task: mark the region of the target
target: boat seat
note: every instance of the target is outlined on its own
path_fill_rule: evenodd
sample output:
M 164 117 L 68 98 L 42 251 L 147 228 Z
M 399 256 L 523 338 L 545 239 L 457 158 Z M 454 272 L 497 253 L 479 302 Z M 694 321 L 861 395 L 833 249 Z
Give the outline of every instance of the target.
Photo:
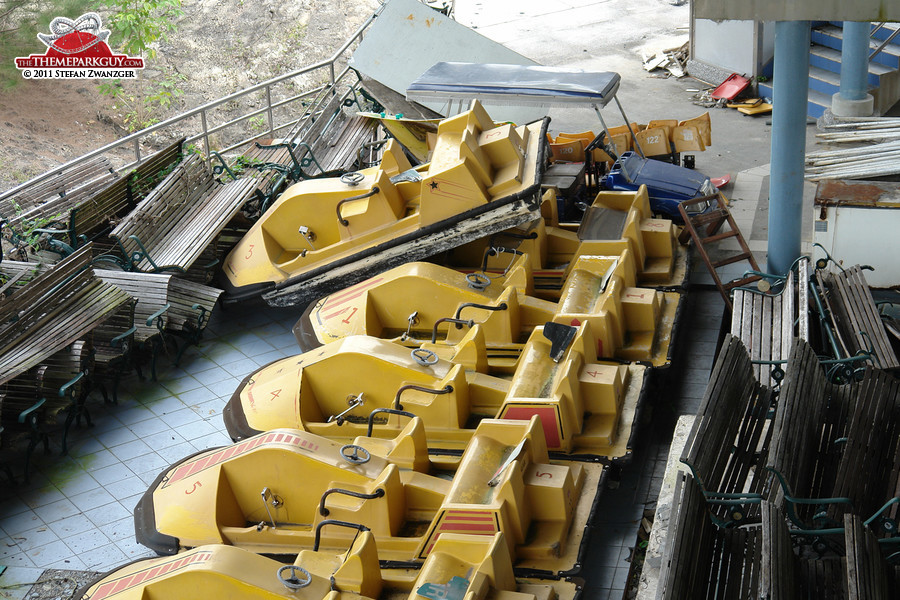
M 303 549 L 298 555 L 294 564 L 307 570 L 310 574 L 329 580 L 333 578 L 333 587 L 342 592 L 350 592 L 371 598 L 378 598 L 382 589 L 382 581 L 375 539 L 371 531 L 363 531 L 356 536 L 347 552 L 339 555 Z
M 363 447 L 374 455 L 382 457 L 404 469 L 426 473 L 431 465 L 428 456 L 428 449 L 424 423 L 421 418 L 416 417 L 410 420 L 397 436 L 391 439 L 384 439 L 360 436 L 354 439 L 353 444 Z
M 378 493 L 379 489 L 383 490 L 383 496 L 366 499 L 340 493 L 331 493 L 325 501 L 326 515 L 322 515 L 320 511 L 316 510 L 316 520 L 331 519 L 353 523 L 363 523 L 370 527 L 376 535 L 389 537 L 396 536 L 405 519 L 406 505 L 404 488 L 397 465 L 389 464 L 375 480 L 360 485 L 343 482 L 330 484 L 329 489 L 337 488 L 352 493 L 369 495 Z
M 517 589 L 510 555 L 506 548 L 507 543 L 502 533 L 497 533 L 490 537 L 477 535 L 448 533 L 440 536 L 419 572 L 418 581 L 422 584 L 410 594 L 409 600 L 416 600 L 421 597 L 422 586 L 430 586 L 430 591 L 445 590 L 450 593 L 455 583 L 466 595 L 439 597 L 481 598 L 488 596 L 496 599 L 502 592 L 513 592 Z M 519 598 L 530 598 L 530 596 L 515 594 Z M 493 592 L 488 595 L 488 587 L 493 588 Z

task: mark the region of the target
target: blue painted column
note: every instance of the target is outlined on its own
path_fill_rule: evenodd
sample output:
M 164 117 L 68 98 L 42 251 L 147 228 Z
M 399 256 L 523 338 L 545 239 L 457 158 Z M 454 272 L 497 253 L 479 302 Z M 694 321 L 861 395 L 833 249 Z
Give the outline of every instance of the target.
M 841 66 L 840 77 L 840 92 L 834 95 L 832 101 L 832 112 L 837 116 L 869 116 L 873 115 L 874 100 L 868 93 L 868 59 L 871 23 L 867 22 L 857 22 L 845 21 L 843 25 Z
M 801 247 L 802 197 L 804 177 L 810 34 L 810 21 L 778 21 L 775 26 L 775 37 L 773 109 L 769 198 L 767 271 L 776 274 L 784 274 L 800 254 Z

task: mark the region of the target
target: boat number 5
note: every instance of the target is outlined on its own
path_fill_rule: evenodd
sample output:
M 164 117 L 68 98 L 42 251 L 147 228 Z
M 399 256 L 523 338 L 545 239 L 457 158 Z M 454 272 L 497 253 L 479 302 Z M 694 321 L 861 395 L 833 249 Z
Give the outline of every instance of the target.
M 536 471 L 535 474 L 536 477 L 543 477 L 545 476 L 552 479 L 552 474 L 548 472 L 544 472 Z

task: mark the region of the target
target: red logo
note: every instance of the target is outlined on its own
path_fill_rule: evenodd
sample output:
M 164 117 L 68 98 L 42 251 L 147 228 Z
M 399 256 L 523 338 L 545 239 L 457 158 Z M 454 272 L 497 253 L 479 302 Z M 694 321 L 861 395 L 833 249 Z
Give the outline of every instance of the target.
M 36 37 L 48 47 L 45 53 L 15 58 L 15 64 L 26 79 L 97 78 L 135 78 L 137 71 L 144 68 L 143 58 L 114 53 L 107 43 L 110 31 L 102 28 L 101 17 L 96 13 L 87 13 L 74 20 L 63 17 L 56 17 L 50 24 L 50 34 L 40 33 Z

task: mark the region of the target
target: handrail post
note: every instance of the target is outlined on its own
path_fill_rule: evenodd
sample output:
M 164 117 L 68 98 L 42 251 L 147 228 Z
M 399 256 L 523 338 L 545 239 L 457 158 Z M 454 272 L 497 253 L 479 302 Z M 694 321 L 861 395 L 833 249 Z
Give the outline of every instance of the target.
M 209 161 L 210 159 L 210 148 L 207 123 L 206 110 L 202 110 L 200 114 L 201 114 L 201 123 L 204 141 L 205 151 L 205 155 Z
M 138 165 L 141 161 L 140 150 L 140 138 L 136 137 L 134 140 L 134 148 L 135 160 Z
M 274 135 L 274 121 L 272 104 L 271 97 L 271 86 L 267 84 L 265 91 L 266 91 L 267 111 L 268 120 L 269 126 L 269 135 L 272 136 Z

